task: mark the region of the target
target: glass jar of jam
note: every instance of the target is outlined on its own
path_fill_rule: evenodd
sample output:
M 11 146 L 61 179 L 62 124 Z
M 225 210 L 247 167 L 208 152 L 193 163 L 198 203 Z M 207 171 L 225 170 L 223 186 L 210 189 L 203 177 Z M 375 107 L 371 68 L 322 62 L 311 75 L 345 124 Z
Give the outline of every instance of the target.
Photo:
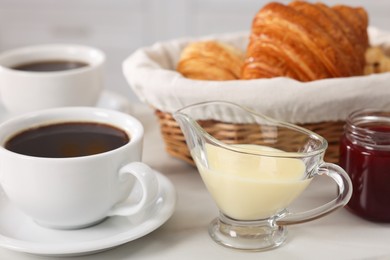
M 340 145 L 340 166 L 344 168 L 351 178 L 353 186 L 353 194 L 347 206 L 348 209 L 360 216 L 369 220 L 381 222 L 390 222 L 390 111 L 364 110 L 353 112 L 347 119 Z

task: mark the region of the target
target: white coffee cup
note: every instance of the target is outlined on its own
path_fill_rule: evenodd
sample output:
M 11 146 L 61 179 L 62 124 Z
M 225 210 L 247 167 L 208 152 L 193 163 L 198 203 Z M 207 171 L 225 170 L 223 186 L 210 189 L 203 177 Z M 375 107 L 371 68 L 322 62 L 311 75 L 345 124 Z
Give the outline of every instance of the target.
M 0 54 L 0 94 L 3 105 L 10 112 L 15 113 L 19 113 L 42 109 L 66 106 L 95 106 L 103 88 L 103 65 L 105 61 L 105 56 L 103 52 L 97 49 L 86 46 L 66 44 L 57 44 L 55 45 L 39 45 L 20 48 L 7 51 Z M 16 67 L 21 65 L 49 61 L 73 61 L 85 63 L 88 66 L 66 70 L 51 71 L 47 72 L 25 71 L 14 69 Z
M 27 113 L 9 120 L 0 125 L 0 182 L 5 193 L 12 202 L 40 225 L 58 229 L 73 229 L 86 227 L 99 222 L 107 217 L 116 215 L 129 216 L 148 210 L 157 197 L 158 187 L 157 179 L 154 172 L 145 164 L 140 162 L 142 153 L 143 128 L 140 122 L 132 116 L 120 112 L 98 108 L 84 107 L 65 107 L 38 111 Z M 116 149 L 98 154 L 79 157 L 55 158 L 34 157 L 13 152 L 5 148 L 6 142 L 16 134 L 31 128 L 63 122 L 87 122 L 108 124 L 124 131 L 130 139 L 128 143 Z M 142 196 L 140 200 L 135 202 L 128 198 L 137 180 L 142 191 Z

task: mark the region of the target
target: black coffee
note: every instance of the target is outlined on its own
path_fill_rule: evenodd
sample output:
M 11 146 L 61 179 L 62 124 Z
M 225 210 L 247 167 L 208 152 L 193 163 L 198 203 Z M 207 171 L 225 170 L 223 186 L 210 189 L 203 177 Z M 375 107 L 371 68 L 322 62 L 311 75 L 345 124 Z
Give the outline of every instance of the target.
M 41 72 L 48 72 L 59 71 L 70 70 L 83 67 L 88 66 L 88 64 L 83 62 L 76 61 L 56 60 L 53 60 L 49 61 L 40 61 L 22 64 L 12 67 L 12 69 L 24 71 Z
M 16 153 L 37 157 L 58 158 L 86 156 L 106 152 L 118 148 L 129 142 L 129 136 L 123 131 L 113 126 L 105 124 L 84 122 L 69 122 L 49 125 L 28 129 L 10 138 L 5 144 L 5 148 Z

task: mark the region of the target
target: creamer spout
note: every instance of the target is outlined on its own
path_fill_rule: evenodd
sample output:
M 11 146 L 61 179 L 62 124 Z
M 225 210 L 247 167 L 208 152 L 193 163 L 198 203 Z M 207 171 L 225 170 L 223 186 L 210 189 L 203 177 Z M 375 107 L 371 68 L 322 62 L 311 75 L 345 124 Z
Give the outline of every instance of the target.
M 174 119 L 177 121 L 184 136 L 188 147 L 190 151 L 197 145 L 200 136 L 199 135 L 199 129 L 197 129 L 197 123 L 187 114 L 181 110 L 179 110 L 173 114 Z

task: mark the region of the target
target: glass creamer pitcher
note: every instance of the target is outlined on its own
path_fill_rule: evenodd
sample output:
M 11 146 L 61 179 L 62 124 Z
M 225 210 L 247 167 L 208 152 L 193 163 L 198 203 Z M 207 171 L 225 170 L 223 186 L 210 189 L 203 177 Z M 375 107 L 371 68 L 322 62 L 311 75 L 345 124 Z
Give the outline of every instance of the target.
M 323 158 L 328 142 L 320 136 L 310 131 L 292 124 L 281 122 L 264 116 L 232 103 L 216 101 L 193 104 L 174 113 L 174 117 L 178 122 L 184 135 L 189 149 L 204 182 L 220 211 L 219 217 L 212 221 L 209 227 L 209 233 L 213 240 L 222 245 L 233 248 L 247 250 L 266 250 L 279 246 L 285 241 L 287 233 L 285 226 L 304 222 L 319 218 L 346 204 L 351 197 L 352 187 L 350 179 L 344 170 L 337 165 L 323 162 Z M 333 179 L 338 184 L 338 194 L 336 198 L 324 205 L 308 211 L 297 213 L 288 211 L 288 207 L 306 188 L 315 176 L 325 175 Z

